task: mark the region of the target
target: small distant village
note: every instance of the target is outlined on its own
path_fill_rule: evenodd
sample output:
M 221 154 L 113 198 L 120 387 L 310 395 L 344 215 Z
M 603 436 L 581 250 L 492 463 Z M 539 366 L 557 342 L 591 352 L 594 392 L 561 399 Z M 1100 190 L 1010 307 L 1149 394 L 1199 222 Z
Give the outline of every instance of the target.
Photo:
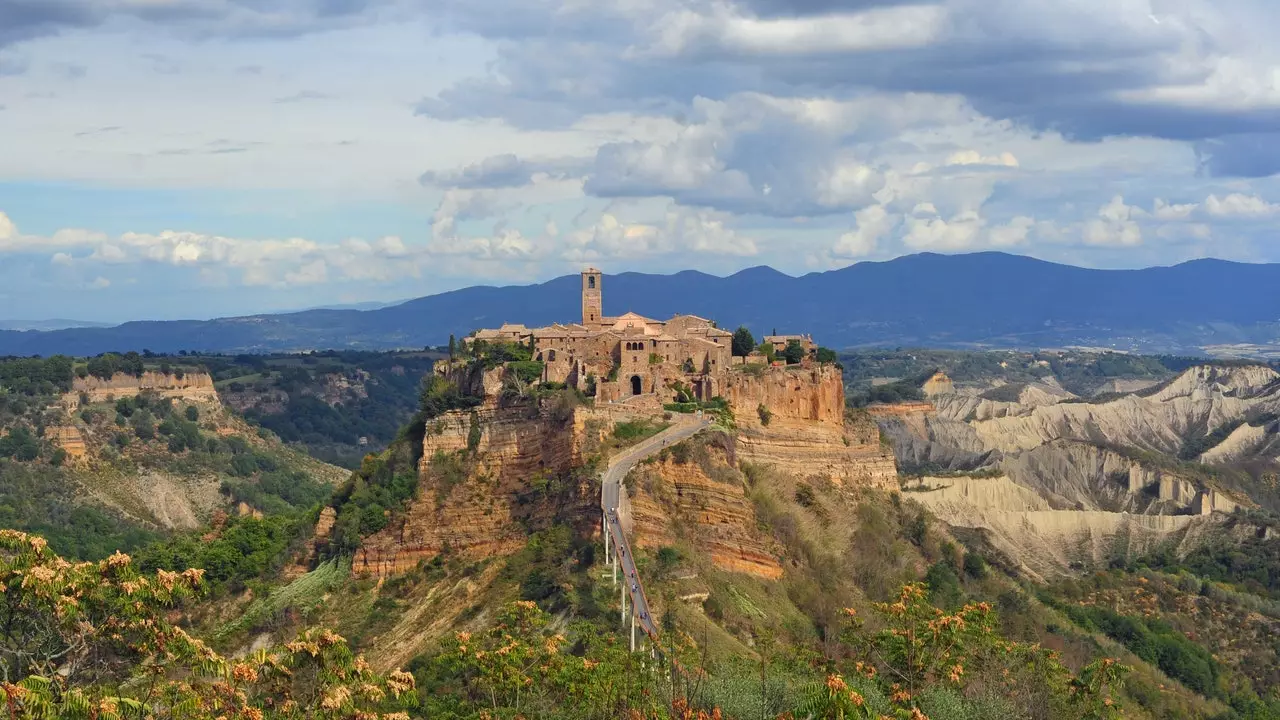
M 531 346 L 533 359 L 543 363 L 541 382 L 563 384 L 595 395 L 597 402 L 629 402 L 632 398 L 659 397 L 672 387 L 688 387 L 694 400 L 707 401 L 718 395 L 726 376 L 736 364 L 809 364 L 818 359 L 819 348 L 808 334 L 767 335 L 761 343 L 742 348 L 742 337 L 735 345 L 735 333 L 717 327 L 714 321 L 693 315 L 677 315 L 663 322 L 630 312 L 613 317 L 603 314 L 603 275 L 599 269 L 589 268 L 581 273 L 581 322 L 531 328 L 521 324 L 504 324 L 499 328 L 478 330 L 462 342 L 471 348 L 500 342 Z

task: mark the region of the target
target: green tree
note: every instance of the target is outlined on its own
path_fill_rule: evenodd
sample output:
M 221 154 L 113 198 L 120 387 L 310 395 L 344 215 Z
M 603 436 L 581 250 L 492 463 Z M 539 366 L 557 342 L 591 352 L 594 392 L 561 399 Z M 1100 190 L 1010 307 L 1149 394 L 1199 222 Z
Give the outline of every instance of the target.
M 448 344 L 448 358 L 451 363 L 454 360 L 457 348 L 457 342 L 454 334 L 450 334 Z
M 829 364 L 838 362 L 838 357 L 836 352 L 830 348 L 820 347 L 816 351 L 816 358 L 819 363 Z
M 788 364 L 796 364 L 801 362 L 805 356 L 805 350 L 802 344 L 799 340 L 793 339 L 788 341 L 784 350 L 783 355 Z
M 137 437 L 144 441 L 153 439 L 156 433 L 152 414 L 146 410 L 139 410 L 130 418 L 130 423 Z
M 731 341 L 732 355 L 744 357 L 750 354 L 756 347 L 755 339 L 749 329 L 744 326 L 740 326 L 734 333 Z
M 194 406 L 188 406 L 185 410 L 185 416 L 188 421 L 193 422 L 197 422 L 200 416 L 199 409 Z

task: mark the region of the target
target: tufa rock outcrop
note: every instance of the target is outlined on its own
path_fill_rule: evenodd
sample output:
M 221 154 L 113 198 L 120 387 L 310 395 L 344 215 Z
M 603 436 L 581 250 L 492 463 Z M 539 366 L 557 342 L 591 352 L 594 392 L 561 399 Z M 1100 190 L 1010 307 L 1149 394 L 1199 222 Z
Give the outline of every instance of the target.
M 72 389 L 67 397 L 78 405 L 80 393 L 87 395 L 91 402 L 103 402 L 110 398 L 133 397 L 145 391 L 152 391 L 162 396 L 192 402 L 217 402 L 218 398 L 211 375 L 201 372 L 188 372 L 179 377 L 174 374 L 147 371 L 139 377 L 118 372 L 108 381 L 92 376 L 74 379 Z
M 664 459 L 642 465 L 633 471 L 630 506 L 636 548 L 656 548 L 676 543 L 678 523 L 686 540 L 720 569 L 774 580 L 782 576 L 782 568 L 777 559 L 780 551 L 774 542 L 758 533 L 754 508 L 745 495 L 743 477 L 734 465 L 731 448 L 733 439 L 725 435 L 718 444 L 696 444 L 694 457 L 681 462 L 668 454 Z
M 892 450 L 880 443 L 879 432 L 874 423 L 868 421 L 846 422 L 843 377 L 838 367 L 827 365 L 815 365 L 808 367 L 773 367 L 760 373 L 732 372 L 723 385 L 724 396 L 733 408 L 738 429 L 737 450 L 739 459 L 776 468 L 799 477 L 823 476 L 839 484 L 890 489 L 897 487 L 897 470 Z

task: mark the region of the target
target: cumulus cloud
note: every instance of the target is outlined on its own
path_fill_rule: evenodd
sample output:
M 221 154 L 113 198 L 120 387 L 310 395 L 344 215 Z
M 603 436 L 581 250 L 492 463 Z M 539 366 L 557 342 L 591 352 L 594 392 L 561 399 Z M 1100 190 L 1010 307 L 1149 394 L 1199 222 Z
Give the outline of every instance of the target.
M 198 268 L 202 278 L 234 276 L 242 285 L 282 287 L 319 284 L 335 280 L 384 280 L 416 275 L 419 271 L 417 261 L 429 259 L 433 250 L 423 247 L 408 248 L 398 237 L 386 237 L 370 243 L 357 238 L 335 243 L 321 243 L 301 238 L 275 239 L 244 239 L 190 232 L 166 231 L 155 233 L 126 232 L 118 236 L 78 229 L 61 230 L 49 236 L 23 235 L 4 213 L 0 213 L 0 253 L 48 253 L 51 264 L 59 266 L 146 263 L 182 268 Z M 107 280 L 100 277 L 91 286 L 106 287 Z
M 1168 221 L 1183 220 L 1187 219 L 1199 208 L 1199 204 L 1195 203 L 1185 204 L 1172 204 L 1158 198 L 1154 202 L 1152 216 L 1158 220 Z
M 837 258 L 858 258 L 874 254 L 881 239 L 885 237 L 897 226 L 899 218 L 888 213 L 884 206 L 876 204 L 855 212 L 855 228 L 841 235 L 831 250 L 832 255 Z
M 723 216 L 705 209 L 701 210 L 671 205 L 660 223 L 628 222 L 606 212 L 592 225 L 569 234 L 562 258 L 571 261 L 593 261 L 609 259 L 631 259 L 676 252 L 687 252 L 748 257 L 758 254 L 758 247 L 753 239 L 741 235 L 725 225 Z
M 1106 246 L 1133 246 L 1142 244 L 1142 232 L 1137 220 L 1147 214 L 1139 207 L 1125 204 L 1123 196 L 1117 195 L 1098 210 L 1098 217 L 1085 223 L 1082 233 L 1083 240 L 1087 245 Z
M 1273 215 L 1280 210 L 1280 205 L 1270 203 L 1255 195 L 1246 195 L 1238 193 L 1231 193 L 1220 199 L 1215 195 L 1211 195 L 1205 200 L 1204 207 L 1209 215 L 1219 217 L 1242 217 L 1255 218 Z

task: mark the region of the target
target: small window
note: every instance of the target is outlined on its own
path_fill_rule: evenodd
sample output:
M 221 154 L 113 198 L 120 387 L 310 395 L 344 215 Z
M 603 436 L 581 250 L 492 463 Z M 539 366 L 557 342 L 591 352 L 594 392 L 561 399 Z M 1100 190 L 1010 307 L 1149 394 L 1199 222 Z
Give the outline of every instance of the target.
M 596 289 L 596 278 L 593 276 L 589 276 L 588 281 L 588 285 L 589 289 Z

